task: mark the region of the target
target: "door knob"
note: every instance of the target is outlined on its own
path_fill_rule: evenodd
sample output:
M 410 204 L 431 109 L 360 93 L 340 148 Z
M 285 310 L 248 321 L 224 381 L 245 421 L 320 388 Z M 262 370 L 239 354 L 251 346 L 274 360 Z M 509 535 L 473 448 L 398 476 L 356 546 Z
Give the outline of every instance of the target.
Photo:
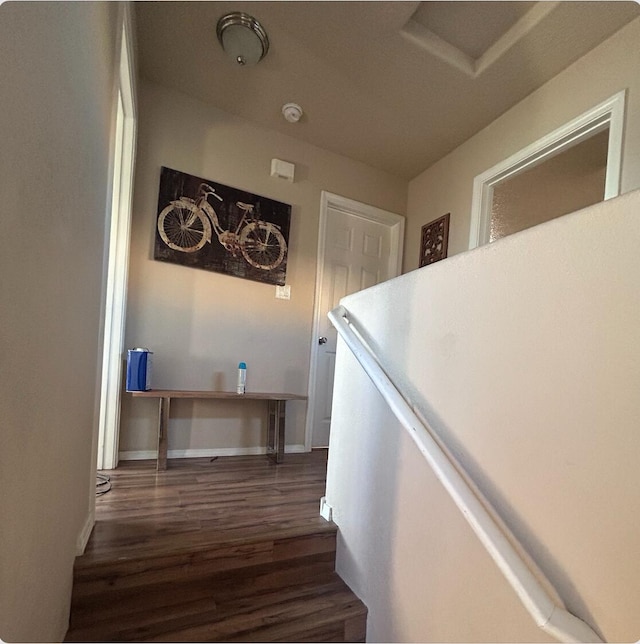
M 319 344 L 322 345 L 326 344 L 328 340 L 326 337 L 320 337 L 318 341 Z

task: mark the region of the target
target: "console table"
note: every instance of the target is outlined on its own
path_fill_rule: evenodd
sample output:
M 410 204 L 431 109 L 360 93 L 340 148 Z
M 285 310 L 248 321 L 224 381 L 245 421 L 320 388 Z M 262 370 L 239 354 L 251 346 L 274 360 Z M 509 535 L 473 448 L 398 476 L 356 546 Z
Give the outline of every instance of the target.
M 268 408 L 267 441 L 267 454 L 274 462 L 279 463 L 283 460 L 285 436 L 285 417 L 286 401 L 291 400 L 307 400 L 307 396 L 283 393 L 270 393 L 250 392 L 243 394 L 232 392 L 175 390 L 150 390 L 146 391 L 134 391 L 130 392 L 134 397 L 159 398 L 158 440 L 157 471 L 167 470 L 168 424 L 171 398 L 234 400 L 263 400 L 267 402 Z

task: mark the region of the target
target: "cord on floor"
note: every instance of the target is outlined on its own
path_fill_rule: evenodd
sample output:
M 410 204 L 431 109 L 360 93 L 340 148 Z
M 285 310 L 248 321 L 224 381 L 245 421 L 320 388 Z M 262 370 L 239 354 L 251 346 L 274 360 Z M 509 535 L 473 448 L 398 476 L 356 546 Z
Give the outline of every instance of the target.
M 96 490 L 96 496 L 100 496 L 105 494 L 111 490 L 111 486 L 110 477 L 101 473 L 97 473 Z

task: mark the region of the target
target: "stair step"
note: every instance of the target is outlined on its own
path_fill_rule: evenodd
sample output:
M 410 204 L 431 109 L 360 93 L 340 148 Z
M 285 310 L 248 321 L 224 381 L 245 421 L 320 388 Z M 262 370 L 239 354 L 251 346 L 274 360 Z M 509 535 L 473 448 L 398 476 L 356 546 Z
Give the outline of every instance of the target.
M 228 570 L 198 578 L 188 577 L 184 578 L 174 577 L 164 581 L 142 587 L 115 588 L 89 595 L 80 595 L 74 590 L 72 600 L 71 627 L 76 629 L 106 621 L 136 619 L 144 612 L 160 609 L 169 611 L 178 610 L 177 606 L 202 600 L 207 601 L 213 599 L 219 602 L 221 597 L 232 600 L 314 581 L 328 580 L 334 573 L 334 553 L 322 553 L 286 561 Z
M 198 589 L 199 599 L 184 597 L 182 603 L 133 612 L 125 617 L 115 617 L 70 630 L 65 641 L 74 642 L 116 641 L 123 642 L 167 641 L 172 642 L 243 641 L 304 641 L 304 634 L 308 632 L 313 640 L 315 631 L 332 632 L 343 641 L 353 641 L 362 638 L 344 639 L 345 632 L 354 632 L 353 623 L 359 619 L 362 624 L 366 616 L 366 609 L 336 574 L 330 573 L 319 580 L 246 594 L 230 598 L 222 587 Z M 171 585 L 167 584 L 166 591 L 171 593 Z
M 137 589 L 138 596 L 112 598 L 102 597 L 105 608 L 95 603 L 74 609 L 74 619 L 66 640 L 71 642 L 114 641 L 140 642 L 147 641 L 199 642 L 204 641 L 359 641 L 363 639 L 366 619 L 366 608 L 335 573 L 328 570 L 327 561 L 308 566 L 307 574 L 301 575 L 304 564 L 289 578 L 275 571 L 245 569 L 246 576 L 227 575 L 226 579 L 217 577 L 179 584 L 165 582 L 148 589 Z
M 366 609 L 334 571 L 336 538 L 336 527 L 323 521 L 315 530 L 308 526 L 298 534 L 287 532 L 265 533 L 218 543 L 200 541 L 196 550 L 188 539 L 164 551 L 157 546 L 142 555 L 139 547 L 113 560 L 91 554 L 78 558 L 75 565 L 70 627 L 65 642 L 121 642 L 167 641 L 206 642 L 364 641 L 366 630 Z
M 171 469 L 158 475 L 153 465 L 126 465 L 113 473 L 113 494 L 102 497 L 96 523 L 84 555 L 75 561 L 70 623 L 65 641 L 74 642 L 181 642 L 356 642 L 365 640 L 367 609 L 335 573 L 336 526 L 317 516 L 317 500 L 324 491 L 326 455 L 296 455 L 277 468 L 263 459 L 239 457 L 228 460 L 192 459 L 173 463 Z
M 241 604 L 239 610 L 232 605 L 225 604 L 221 605 L 221 612 L 226 613 L 224 617 L 144 639 L 144 641 L 169 642 L 282 642 L 323 641 L 329 631 L 340 641 L 359 641 L 364 639 L 366 620 L 366 608 L 336 574 L 333 583 L 326 585 L 313 584 L 301 587 L 304 591 L 291 596 L 280 597 L 281 593 L 274 593 L 273 597 L 265 596 L 261 602 L 253 602 L 249 605 Z M 360 624 L 361 632 L 352 625 L 356 622 Z M 349 631 L 353 638 L 349 640 L 344 636 Z M 321 634 L 321 639 L 316 639 Z
M 179 550 L 160 552 L 156 550 L 141 557 L 138 550 L 131 558 L 121 556 L 115 560 L 96 561 L 91 558 L 78 557 L 74 570 L 74 599 L 115 590 L 145 586 L 169 580 L 193 579 L 220 572 L 282 561 L 289 559 L 325 553 L 335 553 L 336 530 L 334 525 L 331 531 L 325 528 L 300 535 L 270 538 L 259 535 L 253 538 L 245 538 L 230 542 L 205 545 L 199 544 L 199 549 L 189 549 L 189 544 L 184 542 Z

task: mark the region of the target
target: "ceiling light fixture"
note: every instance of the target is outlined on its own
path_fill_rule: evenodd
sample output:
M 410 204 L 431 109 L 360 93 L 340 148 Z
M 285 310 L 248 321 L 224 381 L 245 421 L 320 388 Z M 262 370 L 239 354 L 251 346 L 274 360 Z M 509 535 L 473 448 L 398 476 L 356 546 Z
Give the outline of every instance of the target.
M 303 111 L 299 104 L 293 103 L 286 103 L 282 108 L 282 113 L 284 117 L 288 122 L 293 123 L 297 123 L 303 115 Z
M 256 65 L 267 53 L 269 48 L 269 40 L 266 32 L 257 20 L 250 15 L 240 12 L 234 12 L 223 16 L 218 20 L 216 31 L 218 39 L 224 51 L 240 66 Z

